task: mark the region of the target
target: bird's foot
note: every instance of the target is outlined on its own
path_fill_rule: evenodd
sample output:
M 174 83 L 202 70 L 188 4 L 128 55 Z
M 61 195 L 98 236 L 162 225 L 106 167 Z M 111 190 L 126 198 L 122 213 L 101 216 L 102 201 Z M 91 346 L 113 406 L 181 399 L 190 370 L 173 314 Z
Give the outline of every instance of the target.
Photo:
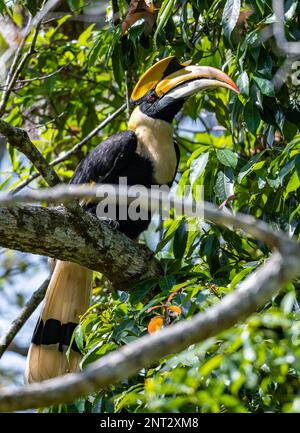
M 101 217 L 100 220 L 106 224 L 112 229 L 115 230 L 113 231 L 119 230 L 120 225 L 118 221 L 105 217 Z

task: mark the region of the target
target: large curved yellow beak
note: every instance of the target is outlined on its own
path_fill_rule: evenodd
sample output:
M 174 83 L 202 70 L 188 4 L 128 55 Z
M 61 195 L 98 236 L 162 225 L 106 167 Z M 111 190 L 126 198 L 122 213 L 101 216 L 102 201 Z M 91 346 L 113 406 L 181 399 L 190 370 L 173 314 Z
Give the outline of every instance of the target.
M 203 89 L 222 87 L 232 90 L 237 93 L 241 93 L 238 88 L 231 78 L 219 69 L 207 66 L 197 66 L 189 65 L 169 75 L 160 81 L 155 88 L 157 95 L 161 97 L 168 93 L 170 95 L 178 97 L 187 97 L 192 95 Z
M 136 85 L 131 96 L 132 101 L 136 102 L 146 95 L 148 91 L 154 89 L 159 98 L 167 95 L 173 98 L 184 98 L 192 95 L 203 89 L 220 87 L 224 87 L 239 93 L 239 89 L 229 76 L 220 70 L 209 66 L 202 66 L 190 65 L 190 61 L 180 65 L 175 56 L 172 56 L 161 60 L 155 64 L 144 73 Z

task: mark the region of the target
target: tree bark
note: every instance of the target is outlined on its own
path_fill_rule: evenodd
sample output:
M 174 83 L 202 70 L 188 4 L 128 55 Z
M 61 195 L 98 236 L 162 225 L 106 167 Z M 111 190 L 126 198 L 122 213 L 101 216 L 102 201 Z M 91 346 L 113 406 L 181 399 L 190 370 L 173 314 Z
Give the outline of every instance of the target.
M 30 253 L 43 255 L 73 262 L 102 273 L 110 280 L 115 288 L 130 291 L 131 285 L 143 279 L 157 277 L 161 272 L 159 264 L 152 256 L 150 250 L 136 243 L 120 232 L 112 230 L 109 226 L 90 214 L 84 213 L 80 219 L 64 208 L 46 208 L 35 206 L 16 205 L 12 207 L 0 207 L 0 246 Z

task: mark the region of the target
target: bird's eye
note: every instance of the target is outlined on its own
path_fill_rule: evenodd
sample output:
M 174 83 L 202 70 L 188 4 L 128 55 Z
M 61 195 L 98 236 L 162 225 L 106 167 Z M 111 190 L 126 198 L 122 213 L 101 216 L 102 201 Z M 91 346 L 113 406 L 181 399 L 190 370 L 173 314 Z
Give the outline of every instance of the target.
M 149 94 L 148 101 L 149 102 L 155 102 L 157 98 L 158 97 L 154 94 L 150 95 Z

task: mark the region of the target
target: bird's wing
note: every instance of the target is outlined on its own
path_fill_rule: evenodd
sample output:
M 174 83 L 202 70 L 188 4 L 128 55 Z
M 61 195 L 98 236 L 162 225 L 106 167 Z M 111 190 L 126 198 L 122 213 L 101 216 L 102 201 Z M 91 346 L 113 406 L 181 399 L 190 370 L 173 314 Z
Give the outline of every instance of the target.
M 118 183 L 119 174 L 130 162 L 137 147 L 137 137 L 133 131 L 125 131 L 111 136 L 100 144 L 94 149 L 80 162 L 75 171 L 70 183 L 77 184 L 94 182 L 97 183 Z

